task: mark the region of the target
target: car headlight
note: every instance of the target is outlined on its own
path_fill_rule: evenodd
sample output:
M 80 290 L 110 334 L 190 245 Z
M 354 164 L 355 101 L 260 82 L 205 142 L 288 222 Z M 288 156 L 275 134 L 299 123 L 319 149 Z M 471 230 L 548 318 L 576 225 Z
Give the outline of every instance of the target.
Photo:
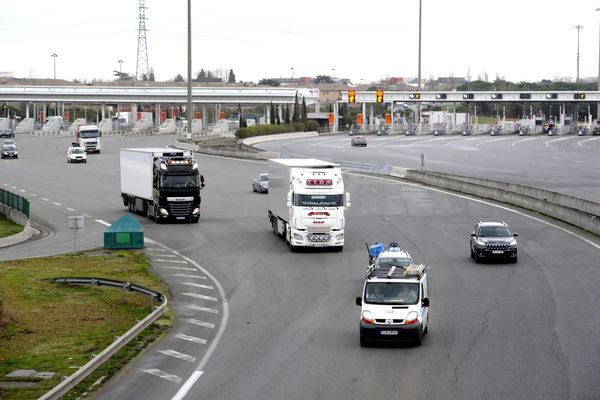
M 517 241 L 514 239 L 513 239 L 509 242 L 509 246 L 515 246 L 517 245 Z
M 366 323 L 369 324 L 374 324 L 375 322 L 370 311 L 366 310 L 362 312 L 361 320 Z
M 485 243 L 484 242 L 480 240 L 476 240 L 475 243 L 478 247 L 479 246 L 485 247 Z

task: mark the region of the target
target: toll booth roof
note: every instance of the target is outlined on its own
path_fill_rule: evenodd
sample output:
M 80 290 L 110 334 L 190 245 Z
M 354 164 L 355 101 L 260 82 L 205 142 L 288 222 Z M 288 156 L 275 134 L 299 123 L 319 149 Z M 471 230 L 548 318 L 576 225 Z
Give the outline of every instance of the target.
M 141 224 L 134 218 L 128 214 L 125 214 L 115 222 L 111 224 L 111 226 L 107 228 L 105 232 L 143 232 L 143 228 Z

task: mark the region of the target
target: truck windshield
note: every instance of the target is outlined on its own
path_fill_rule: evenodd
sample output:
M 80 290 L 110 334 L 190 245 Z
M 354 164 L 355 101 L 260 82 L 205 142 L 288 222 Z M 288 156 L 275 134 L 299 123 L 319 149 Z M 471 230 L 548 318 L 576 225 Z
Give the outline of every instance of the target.
M 95 131 L 81 131 L 79 134 L 80 138 L 86 139 L 89 138 L 98 138 L 99 136 L 99 131 L 97 130 L 93 130 Z
M 162 175 L 161 187 L 167 189 L 174 189 L 195 188 L 199 188 L 199 180 L 198 175 Z
M 327 195 L 305 194 L 294 194 L 294 205 L 298 206 L 315 207 L 338 207 L 343 206 L 343 194 Z
M 379 304 L 402 304 L 406 305 L 411 304 L 416 304 L 419 296 L 419 283 L 401 282 L 368 282 L 365 289 L 364 299 L 366 303 Z

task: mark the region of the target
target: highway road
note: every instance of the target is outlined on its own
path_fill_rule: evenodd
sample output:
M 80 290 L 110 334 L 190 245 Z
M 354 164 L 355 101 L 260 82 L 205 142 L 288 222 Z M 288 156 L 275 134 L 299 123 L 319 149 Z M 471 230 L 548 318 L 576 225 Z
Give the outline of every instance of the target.
M 600 271 L 597 260 L 600 250 L 598 240 L 511 209 L 483 201 L 386 178 L 347 173 L 345 179 L 353 198 L 347 222 L 346 246 L 343 252 L 292 252 L 272 234 L 266 216 L 266 196 L 251 192 L 251 177 L 266 170 L 265 162 L 198 156 L 208 186 L 203 191 L 203 208 L 200 224 L 159 225 L 138 216 L 151 242 L 146 250 L 156 272 L 169 284 L 176 321 L 171 333 L 148 350 L 97 395 L 98 399 L 351 399 L 380 398 L 467 399 L 583 399 L 600 397 L 597 373 L 600 369 L 600 308 Z M 119 197 L 118 149 L 124 147 L 152 147 L 171 143 L 174 137 L 105 137 L 103 152 L 82 165 L 67 165 L 65 155 L 68 137 L 18 137 L 20 160 L 2 160 L 1 184 L 32 199 L 32 219 L 48 231 L 47 237 L 0 251 L 1 259 L 71 251 L 74 237 L 66 232 L 66 215 L 86 213 L 86 230 L 77 238 L 80 247 L 100 246 L 104 221 L 111 222 L 127 212 Z M 359 308 L 353 302 L 360 293 L 367 257 L 364 243 L 398 241 L 417 261 L 430 265 L 431 316 L 429 332 L 422 347 L 400 346 L 360 348 L 358 338 Z M 503 219 L 519 234 L 519 264 L 476 264 L 469 258 L 468 239 L 475 222 L 481 219 Z M 348 137 L 326 137 L 316 149 L 306 142 L 274 144 L 267 147 L 296 155 L 345 159 L 347 154 L 363 154 L 349 161 L 386 162 L 384 150 L 368 157 L 379 138 L 370 140 L 368 149 L 350 148 Z M 591 178 L 577 174 L 562 182 L 565 175 L 557 175 L 555 185 L 583 189 Z M 543 159 L 535 149 L 522 151 L 523 158 Z M 416 146 L 415 153 L 403 159 L 417 164 L 422 147 Z M 472 140 L 473 145 L 491 138 L 441 138 L 447 140 Z M 594 165 L 591 156 L 580 157 L 583 165 Z M 426 162 L 435 162 L 434 152 L 427 152 Z M 466 168 L 464 160 L 457 156 L 456 164 Z M 446 146 L 448 160 L 456 153 Z M 431 138 L 408 138 L 420 142 Z
M 349 135 L 340 135 L 262 143 L 256 146 L 263 149 L 279 151 L 284 155 L 292 156 L 310 154 L 318 158 L 336 159 L 346 161 L 394 165 L 416 169 L 420 168 L 420 154 L 424 155 L 425 169 L 436 171 L 521 184 L 550 190 L 600 202 L 600 137 L 567 135 L 551 137 L 544 135 L 519 136 L 514 134 L 497 136 L 483 135 L 468 136 L 446 135 L 436 137 L 432 135 L 414 136 L 367 136 L 368 147 L 351 147 Z

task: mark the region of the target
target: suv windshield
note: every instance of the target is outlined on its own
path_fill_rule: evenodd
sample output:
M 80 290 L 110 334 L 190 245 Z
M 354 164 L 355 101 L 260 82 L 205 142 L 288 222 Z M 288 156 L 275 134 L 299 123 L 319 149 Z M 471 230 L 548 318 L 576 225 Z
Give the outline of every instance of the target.
M 364 301 L 367 303 L 378 304 L 401 304 L 405 305 L 417 303 L 419 295 L 419 283 L 399 282 L 367 282 L 365 289 Z
M 480 227 L 479 232 L 479 237 L 508 237 L 512 236 L 512 235 L 510 231 L 507 227 L 501 226 L 483 226 L 485 227 Z
M 321 195 L 299 194 L 294 194 L 294 205 L 298 206 L 317 207 L 338 207 L 343 206 L 343 194 L 329 195 Z

